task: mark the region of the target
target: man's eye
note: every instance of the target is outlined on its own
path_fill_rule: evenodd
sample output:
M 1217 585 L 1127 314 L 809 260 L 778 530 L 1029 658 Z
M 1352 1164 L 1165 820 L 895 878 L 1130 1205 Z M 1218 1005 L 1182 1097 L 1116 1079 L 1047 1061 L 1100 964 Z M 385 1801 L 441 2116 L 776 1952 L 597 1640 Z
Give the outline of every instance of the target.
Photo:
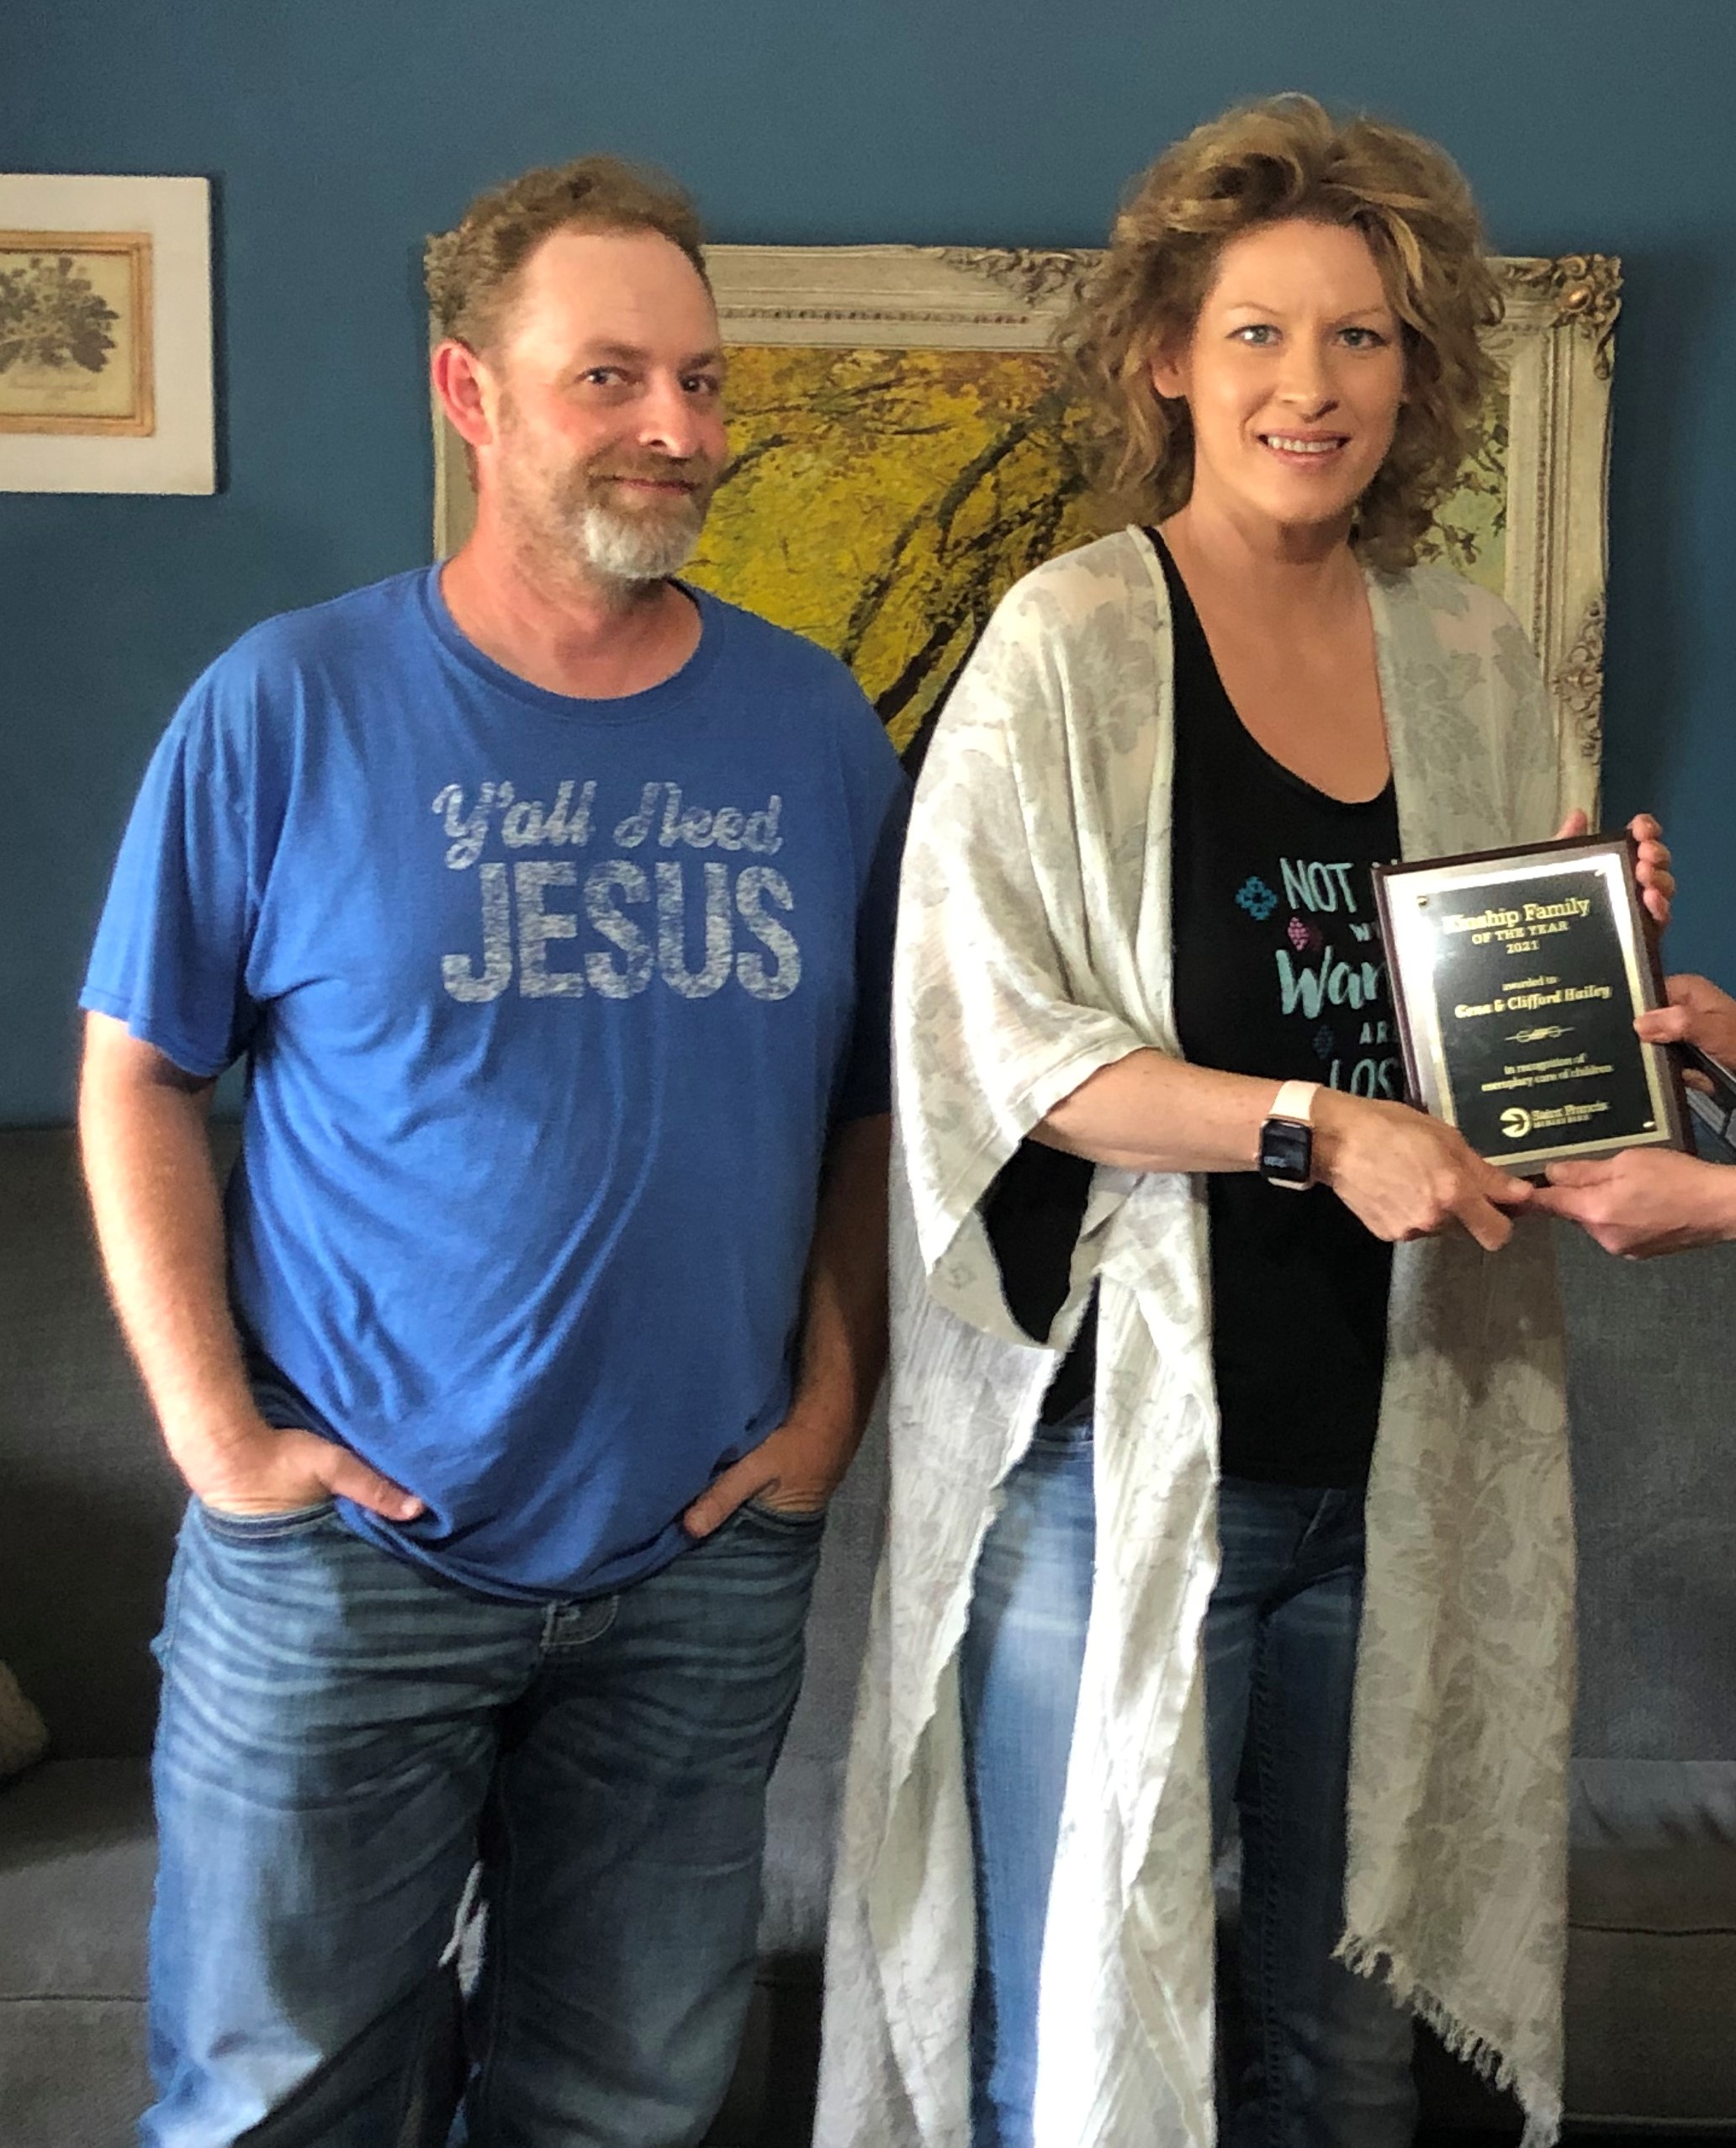
M 600 367 L 586 369 L 580 378 L 585 385 L 601 387 L 613 387 L 622 384 L 625 377 L 617 368 Z
M 700 373 L 685 376 L 680 383 L 685 392 L 695 395 L 716 396 L 721 394 L 722 386 L 722 377 L 708 373 Z

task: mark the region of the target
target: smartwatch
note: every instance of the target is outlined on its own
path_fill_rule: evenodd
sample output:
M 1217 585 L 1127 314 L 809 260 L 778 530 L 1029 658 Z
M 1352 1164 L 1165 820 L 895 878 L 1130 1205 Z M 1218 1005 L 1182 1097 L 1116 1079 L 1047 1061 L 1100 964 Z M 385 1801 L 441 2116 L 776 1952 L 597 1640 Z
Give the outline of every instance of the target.
M 1289 1190 L 1304 1191 L 1312 1183 L 1313 1148 L 1312 1105 L 1319 1083 L 1288 1080 L 1279 1087 L 1270 1113 L 1261 1127 L 1257 1164 L 1258 1171 L 1269 1184 Z

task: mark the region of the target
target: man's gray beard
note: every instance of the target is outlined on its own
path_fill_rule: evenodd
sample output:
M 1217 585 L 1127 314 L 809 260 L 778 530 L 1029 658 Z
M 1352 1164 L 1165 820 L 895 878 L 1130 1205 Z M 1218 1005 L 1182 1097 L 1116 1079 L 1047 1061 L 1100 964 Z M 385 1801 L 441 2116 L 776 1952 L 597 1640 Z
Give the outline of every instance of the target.
M 622 515 L 602 505 L 590 504 L 580 511 L 575 531 L 583 558 L 595 574 L 628 585 L 659 581 L 676 574 L 687 563 L 696 547 L 704 521 L 702 511 L 683 516 L 678 520 L 652 521 Z

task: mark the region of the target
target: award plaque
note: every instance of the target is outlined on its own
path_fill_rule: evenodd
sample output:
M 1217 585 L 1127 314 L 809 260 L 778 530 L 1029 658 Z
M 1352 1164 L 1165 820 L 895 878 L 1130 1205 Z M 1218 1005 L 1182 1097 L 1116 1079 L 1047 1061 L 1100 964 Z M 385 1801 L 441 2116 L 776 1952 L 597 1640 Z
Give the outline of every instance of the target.
M 1634 876 L 1633 846 L 1627 839 L 1596 837 L 1374 869 L 1373 880 L 1412 1101 L 1455 1125 L 1486 1160 L 1532 1177 L 1551 1161 L 1643 1145 L 1689 1146 L 1684 1093 L 1675 1061 L 1666 1047 L 1643 1043 L 1633 1029 L 1635 1014 L 1664 1003 L 1662 980 Z

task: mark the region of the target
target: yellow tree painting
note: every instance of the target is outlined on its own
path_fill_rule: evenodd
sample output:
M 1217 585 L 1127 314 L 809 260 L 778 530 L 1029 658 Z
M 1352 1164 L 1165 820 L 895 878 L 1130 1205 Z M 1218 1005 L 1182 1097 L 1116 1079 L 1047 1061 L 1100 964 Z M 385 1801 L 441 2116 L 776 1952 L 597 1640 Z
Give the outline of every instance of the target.
M 966 658 L 997 602 L 1014 581 L 1047 557 L 1094 535 L 1077 415 L 1062 390 L 1056 362 L 1041 353 L 758 347 L 731 351 L 729 385 L 733 457 L 692 569 L 696 580 L 823 643 L 850 665 L 901 749 L 909 743 Z
M 944 696 L 999 600 L 1014 581 L 1046 558 L 1098 534 L 1084 458 L 1083 426 L 1056 360 L 1042 352 L 745 346 L 730 351 L 731 462 L 691 572 L 698 583 L 817 641 L 849 663 L 902 751 Z M 1490 410 L 1481 440 L 1431 537 L 1430 549 L 1499 593 L 1504 572 L 1506 410 L 1504 396 Z

